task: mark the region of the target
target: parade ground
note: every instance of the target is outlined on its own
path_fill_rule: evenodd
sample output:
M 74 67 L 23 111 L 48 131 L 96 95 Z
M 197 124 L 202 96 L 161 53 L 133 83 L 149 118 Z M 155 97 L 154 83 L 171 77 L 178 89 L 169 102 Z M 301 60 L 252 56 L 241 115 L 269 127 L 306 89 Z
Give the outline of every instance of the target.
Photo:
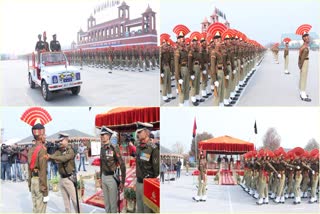
M 299 51 L 289 51 L 289 75 L 284 74 L 284 64 L 283 51 L 279 51 L 279 64 L 276 64 L 271 51 L 267 51 L 260 65 L 258 66 L 256 71 L 249 80 L 247 85 L 242 92 L 237 102 L 234 106 L 319 106 L 319 51 L 310 51 L 309 56 L 310 58 L 306 92 L 312 100 L 311 102 L 305 102 L 300 99 L 298 85 L 299 85 L 300 71 L 298 67 L 298 61 Z M 166 103 L 161 99 L 161 106 L 178 106 L 178 96 L 176 99 Z M 213 106 L 213 97 L 211 96 L 203 102 L 198 105 L 200 106 Z M 176 97 L 176 88 L 172 87 L 172 94 Z M 190 97 L 190 102 L 189 106 L 193 106 Z M 176 85 L 174 80 L 171 85 Z
M 83 82 L 80 92 L 78 96 L 73 96 L 70 91 L 62 91 L 55 93 L 52 100 L 48 102 L 43 99 L 40 86 L 32 90 L 28 83 L 28 65 L 26 60 L 11 60 L 9 61 L 1 61 L 0 66 L 1 74 L 0 79 L 3 84 L 1 84 L 2 98 L 1 102 L 3 106 L 107 106 L 125 106 L 129 105 L 134 106 L 158 106 L 160 97 L 159 94 L 159 67 L 154 70 L 141 72 L 135 71 L 113 70 L 111 74 L 109 69 L 95 68 L 84 66 L 81 74 L 81 78 Z
M 1 192 L 0 209 L 0 213 L 10 212 L 11 213 L 32 213 L 32 203 L 31 194 L 28 189 L 28 185 L 27 181 L 14 183 L 12 182 L 6 181 L 1 183 Z M 64 213 L 65 211 L 62 195 L 60 190 L 57 192 L 49 191 L 49 200 L 47 204 L 47 213 Z M 92 206 L 84 203 L 80 203 L 80 209 L 82 213 L 104 213 L 105 211 L 104 209 L 96 206 Z M 95 193 L 94 181 L 93 179 L 89 180 L 86 179 L 84 182 L 85 187 L 84 200 L 91 196 Z M 80 172 L 77 173 L 84 176 L 87 175 L 94 174 L 95 170 L 99 170 L 99 167 L 94 166 L 86 165 L 86 172 L 82 171 L 82 166 Z M 76 161 L 76 165 L 79 166 L 79 161 Z M 71 206 L 71 211 L 74 212 L 72 204 Z
M 293 205 L 293 199 L 287 199 L 285 204 L 276 204 L 269 198 L 269 204 L 259 206 L 255 204 L 257 200 L 244 191 L 239 185 L 217 185 L 214 181 L 214 176 L 208 176 L 207 195 L 207 202 L 196 202 L 192 200 L 192 197 L 196 196 L 197 190 L 198 176 L 186 176 L 184 171 L 182 170 L 180 179 L 173 181 L 165 181 L 164 185 L 161 182 L 161 212 L 167 213 L 188 212 L 186 213 L 194 212 L 201 213 L 205 212 L 216 213 L 252 213 L 250 212 L 258 213 L 275 213 L 319 213 L 319 203 L 309 204 L 307 199 L 303 199 L 300 205 Z M 192 172 L 193 170 L 188 171 Z

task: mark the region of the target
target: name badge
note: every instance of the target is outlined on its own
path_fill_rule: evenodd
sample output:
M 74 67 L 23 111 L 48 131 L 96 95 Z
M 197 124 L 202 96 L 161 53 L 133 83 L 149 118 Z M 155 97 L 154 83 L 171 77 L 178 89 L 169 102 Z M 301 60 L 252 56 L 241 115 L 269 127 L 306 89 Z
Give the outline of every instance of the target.
M 113 151 L 111 150 L 106 150 L 105 153 L 106 157 L 113 157 Z
M 141 161 L 142 160 L 149 161 L 150 159 L 150 154 L 144 153 L 142 152 L 140 156 Z

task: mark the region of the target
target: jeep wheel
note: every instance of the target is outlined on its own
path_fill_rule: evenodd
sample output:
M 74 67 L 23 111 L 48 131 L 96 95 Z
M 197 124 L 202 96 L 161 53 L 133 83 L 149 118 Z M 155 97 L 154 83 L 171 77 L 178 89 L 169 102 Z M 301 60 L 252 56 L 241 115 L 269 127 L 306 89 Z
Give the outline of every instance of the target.
M 71 91 L 73 95 L 78 95 L 80 91 L 80 86 L 75 87 L 71 88 Z
M 49 101 L 51 100 L 52 96 L 52 91 L 51 93 L 48 89 L 48 86 L 46 82 L 45 81 L 44 79 L 41 84 L 42 94 L 42 95 L 44 99 L 44 100 Z
M 28 79 L 30 87 L 30 88 L 34 89 L 35 87 L 35 83 L 32 79 L 30 72 L 28 78 Z

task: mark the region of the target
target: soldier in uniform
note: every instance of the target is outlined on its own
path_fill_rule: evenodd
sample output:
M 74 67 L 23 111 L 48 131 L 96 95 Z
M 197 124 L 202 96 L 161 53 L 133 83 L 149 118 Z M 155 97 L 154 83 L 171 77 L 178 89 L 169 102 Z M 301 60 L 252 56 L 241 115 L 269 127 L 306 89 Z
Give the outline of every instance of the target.
M 53 39 L 50 43 L 50 48 L 52 52 L 62 51 L 61 50 L 61 46 L 59 42 L 59 41 L 56 40 L 56 34 L 53 34 Z
M 38 35 L 39 42 L 38 40 L 35 47 L 35 51 L 40 51 L 44 49 L 44 43 L 41 39 L 41 34 Z
M 207 48 L 207 44 L 206 37 L 207 37 L 206 33 L 202 33 L 201 35 L 200 44 L 201 44 L 200 51 L 201 57 L 203 62 L 203 66 L 201 70 L 201 75 L 202 79 L 201 84 L 201 96 L 204 98 L 209 98 L 207 97 L 213 94 L 207 89 L 208 83 L 209 60 L 209 53 Z
M 177 81 L 178 79 L 177 86 L 179 94 L 179 106 L 188 106 L 189 104 L 189 93 L 190 75 L 188 67 L 188 50 L 185 45 L 185 35 L 189 33 L 190 31 L 186 26 L 182 25 L 177 25 L 173 30 L 174 33 L 176 33 L 178 46 L 174 53 L 174 63 L 175 77 Z
M 289 70 L 288 72 L 289 57 L 289 47 L 288 47 L 290 40 L 290 38 L 285 38 L 284 40 L 285 44 L 284 55 L 284 62 L 285 60 L 284 67 L 285 65 L 284 71 L 285 69 L 284 73 L 286 74 L 290 74 Z
M 159 158 L 160 160 L 159 150 L 155 144 L 151 140 L 149 137 L 150 135 L 150 130 L 153 126 L 152 124 L 146 123 L 137 122 L 137 128 L 136 132 L 138 141 L 136 160 L 136 174 L 137 178 L 136 189 L 137 213 L 150 213 L 151 209 L 143 202 L 144 191 L 143 186 L 143 180 L 146 178 L 154 178 L 158 177 L 159 173 Z
M 50 50 L 49 49 L 49 45 L 47 41 L 45 40 L 47 40 L 46 33 L 45 31 L 43 34 L 43 41 L 44 39 L 43 43 L 45 51 L 49 52 Z
M 36 142 L 34 146 L 29 150 L 28 154 L 29 174 L 28 172 L 29 177 L 28 182 L 29 191 L 31 192 L 32 196 L 33 209 L 33 213 L 46 213 L 47 202 L 49 201 L 47 181 L 47 158 L 46 160 L 47 152 L 44 146 L 45 141 L 46 143 L 45 127 L 39 122 L 34 123 L 36 124 L 32 128 L 32 133 L 34 138 Z
M 312 169 L 314 173 L 312 174 L 311 181 L 311 197 L 309 201 L 309 203 L 313 203 L 317 202 L 317 198 L 318 198 L 316 194 L 316 190 L 319 182 L 319 150 L 315 149 L 316 152 L 315 153 L 311 160 L 311 169 Z
M 102 183 L 103 195 L 104 193 L 105 211 L 108 213 L 117 213 L 117 203 L 119 199 L 118 196 L 118 191 L 122 191 L 124 186 L 126 175 L 126 167 L 121 155 L 119 147 L 114 145 L 110 143 L 110 138 L 114 131 L 104 126 L 101 129 L 100 135 L 102 144 L 100 154 L 100 174 Z M 116 169 L 120 165 L 121 175 L 121 180 L 117 181 Z M 118 187 L 117 182 L 120 182 Z
M 312 101 L 311 100 L 306 93 L 306 87 L 308 71 L 309 57 L 309 47 L 308 49 L 309 43 L 310 41 L 308 32 L 304 32 L 304 33 L 302 36 L 303 41 L 304 43 L 301 47 L 299 51 L 299 61 L 298 63 L 300 71 L 300 79 L 299 84 L 300 96 L 301 100 L 308 102 Z
M 162 97 L 164 102 L 169 102 L 173 99 L 175 99 L 176 98 L 172 96 L 171 83 L 171 67 L 172 67 L 171 63 L 172 53 L 170 50 L 170 48 L 167 42 L 169 38 L 169 35 L 167 34 L 163 34 L 160 36 L 161 38 L 162 45 L 160 50 L 161 52 L 160 58 L 161 66 L 161 73 L 162 93 Z
M 205 202 L 207 198 L 206 192 L 207 176 L 207 161 L 206 163 L 205 155 L 202 153 L 200 156 L 199 164 L 198 168 L 199 172 L 198 181 L 198 189 L 197 196 L 193 197 L 192 199 L 197 202 L 201 201 Z
M 71 211 L 70 200 L 71 199 L 73 205 L 74 211 L 80 213 L 80 210 L 77 209 L 77 204 L 76 191 L 77 191 L 74 184 L 75 181 L 71 180 L 73 174 L 75 171 L 75 163 L 74 161 L 75 155 L 74 151 L 70 145 L 69 145 L 68 134 L 62 133 L 60 133 L 59 136 L 60 148 L 54 154 L 50 155 L 47 157 L 55 161 L 58 165 L 58 171 L 60 175 L 60 187 L 65 207 L 65 211 L 66 213 L 70 213 Z

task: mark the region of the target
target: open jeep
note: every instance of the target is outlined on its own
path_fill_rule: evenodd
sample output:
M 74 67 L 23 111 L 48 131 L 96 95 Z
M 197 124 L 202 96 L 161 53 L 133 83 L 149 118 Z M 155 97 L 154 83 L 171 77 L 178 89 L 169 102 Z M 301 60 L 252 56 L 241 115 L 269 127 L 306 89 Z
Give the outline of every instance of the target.
M 69 66 L 67 59 L 63 52 L 36 52 L 32 53 L 31 60 L 31 65 L 28 57 L 28 76 L 29 84 L 31 88 L 35 88 L 37 84 L 41 89 L 43 98 L 47 101 L 51 100 L 54 92 L 58 92 L 60 90 L 70 90 L 73 95 L 78 95 L 80 91 L 81 83 L 82 85 L 81 76 L 81 72 L 76 68 L 72 66 Z

